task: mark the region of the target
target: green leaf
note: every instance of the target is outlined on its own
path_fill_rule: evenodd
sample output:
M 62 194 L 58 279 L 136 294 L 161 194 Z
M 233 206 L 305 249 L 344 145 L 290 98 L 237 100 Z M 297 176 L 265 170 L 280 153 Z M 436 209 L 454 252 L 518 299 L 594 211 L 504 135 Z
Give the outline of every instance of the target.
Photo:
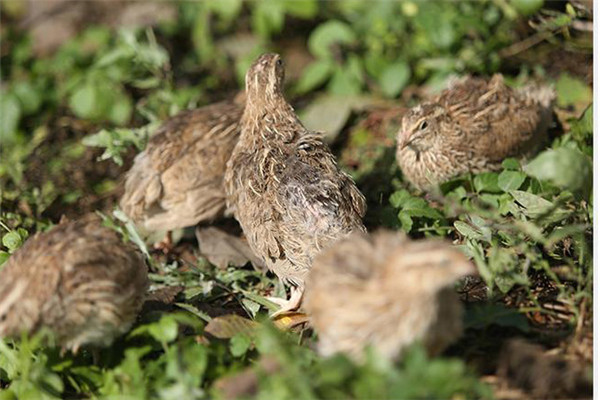
M 571 131 L 574 137 L 579 140 L 583 140 L 593 135 L 593 104 L 590 104 L 583 113 L 579 120 L 575 121 L 571 123 Z
M 124 125 L 128 123 L 131 118 L 132 110 L 132 103 L 128 95 L 121 91 L 121 92 L 117 94 L 116 98 L 109 112 L 108 117 L 110 121 L 117 125 Z
M 397 96 L 409 81 L 411 74 L 409 66 L 406 62 L 401 61 L 390 65 L 384 69 L 379 79 L 379 84 L 385 96 L 393 98 Z
M 10 254 L 8 252 L 0 250 L 0 266 L 4 264 L 8 259 L 10 256 Z M 0 269 L 1 271 L 1 267 Z
M 14 93 L 19 100 L 24 114 L 29 115 L 37 111 L 40 106 L 42 101 L 41 94 L 32 86 L 30 82 L 26 81 L 16 82 L 13 88 Z
M 505 192 L 509 192 L 513 190 L 519 189 L 521 185 L 522 185 L 526 178 L 526 174 L 519 171 L 515 171 L 505 170 L 498 175 L 498 179 L 497 183 L 500 188 Z
M 230 348 L 231 354 L 235 357 L 240 357 L 244 355 L 249 349 L 252 342 L 251 338 L 247 335 L 242 333 L 236 333 L 230 340 Z
M 588 103 L 592 101 L 592 91 L 590 87 L 580 80 L 571 76 L 570 74 L 562 73 L 555 85 L 557 94 L 557 104 L 561 107 L 566 107 L 580 103 Z
M 99 95 L 97 87 L 90 82 L 86 82 L 74 91 L 69 100 L 69 106 L 76 116 L 83 119 L 92 119 L 97 118 L 100 114 L 99 109 Z
M 21 236 L 17 230 L 13 230 L 5 234 L 2 238 L 2 244 L 8 249 L 11 254 L 18 249 L 23 243 L 25 238 Z
M 3 144 L 12 142 L 16 135 L 18 126 L 21 116 L 21 107 L 17 97 L 3 90 L 0 96 L 0 140 Z
M 299 18 L 308 19 L 313 18 L 317 14 L 318 10 L 318 5 L 317 0 L 296 0 L 292 1 L 285 1 L 284 3 L 286 11 L 291 15 Z
M 360 81 L 356 79 L 356 77 L 352 70 L 346 67 L 338 67 L 333 74 L 332 78 L 329 83 L 328 87 L 328 91 L 332 94 L 337 95 L 356 95 L 360 94 L 362 85 Z
M 567 213 L 565 209 L 556 208 L 553 203 L 539 196 L 524 191 L 516 190 L 509 192 L 513 197 L 524 209 L 524 214 L 532 218 L 536 218 L 546 216 L 554 220 L 559 220 L 565 217 Z
M 521 166 L 518 160 L 514 158 L 508 158 L 502 161 L 502 167 L 507 170 L 512 170 L 517 171 L 521 169 Z
M 322 58 L 333 58 L 333 54 L 331 52 L 331 46 L 335 44 L 350 44 L 356 40 L 356 35 L 350 26 L 343 22 L 336 20 L 330 20 L 318 26 L 311 34 L 308 41 L 308 47 L 310 51 L 315 57 Z
M 485 173 L 480 173 L 474 177 L 474 187 L 477 192 L 485 192 L 498 193 L 502 192 L 498 185 L 498 174 L 493 172 L 487 172 Z
M 265 38 L 270 37 L 272 33 L 277 33 L 282 29 L 285 18 L 285 14 L 284 3 L 280 1 L 264 0 L 255 4 L 252 15 L 252 22 L 253 30 L 261 36 Z
M 524 16 L 528 16 L 535 13 L 543 6 L 544 0 L 511 0 L 511 3 L 519 13 Z
M 325 60 L 318 60 L 309 65 L 304 71 L 295 88 L 297 93 L 303 94 L 323 84 L 330 76 L 333 70 L 333 64 L 331 60 L 323 59 Z
M 531 176 L 541 180 L 547 180 L 559 187 L 570 190 L 574 192 L 580 190 L 587 192 L 591 191 L 592 183 L 592 164 L 589 158 L 576 149 L 562 147 L 560 148 L 547 150 L 541 153 L 524 167 L 524 171 Z

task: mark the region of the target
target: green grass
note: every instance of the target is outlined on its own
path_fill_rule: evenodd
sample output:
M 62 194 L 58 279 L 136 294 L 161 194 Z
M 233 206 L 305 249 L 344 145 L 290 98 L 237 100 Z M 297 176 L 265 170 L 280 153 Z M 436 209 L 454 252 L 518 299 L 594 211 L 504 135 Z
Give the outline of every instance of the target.
M 31 234 L 48 229 L 64 214 L 75 217 L 89 211 L 101 210 L 107 224 L 138 245 L 150 257 L 152 297 L 132 331 L 94 359 L 90 349 L 61 356 L 48 332 L 0 343 L 0 399 L 35 398 L 188 399 L 221 397 L 214 383 L 249 367 L 257 373 L 257 398 L 493 398 L 493 389 L 479 379 L 486 371 L 473 355 L 500 346 L 495 334 L 524 335 L 547 346 L 568 348 L 591 328 L 592 304 L 592 96 L 583 76 L 568 68 L 548 71 L 540 64 L 507 58 L 505 50 L 529 35 L 548 34 L 541 47 L 591 53 L 591 46 L 570 24 L 586 17 L 572 7 L 540 9 L 542 1 L 438 2 L 330 2 L 277 0 L 249 3 L 232 1 L 178 3 L 178 18 L 151 28 L 111 30 L 104 26 L 89 26 L 46 58 L 34 55 L 30 36 L 17 29 L 18 10 L 3 5 L 2 95 L 0 99 L 0 266 Z M 289 77 L 287 92 L 301 113 L 312 104 L 335 104 L 342 95 L 339 113 L 347 116 L 333 125 L 312 113 L 310 124 L 331 126 L 332 146 L 343 168 L 353 175 L 370 203 L 366 221 L 371 230 L 382 226 L 407 232 L 413 238 L 442 236 L 451 239 L 477 264 L 485 291 L 474 300 L 468 284 L 459 289 L 468 300 L 465 337 L 442 356 L 430 360 L 417 344 L 397 366 L 371 356 L 361 367 L 340 356 L 321 360 L 314 351 L 315 336 L 309 331 L 280 332 L 266 317 L 270 308 L 263 295 L 284 290 L 276 279 L 247 267 L 216 268 L 198 253 L 195 242 L 185 238 L 167 257 L 147 246 L 121 211 L 114 209 L 122 174 L 160 122 L 179 111 L 219 100 L 242 87 L 244 73 L 256 54 L 268 50 L 281 51 L 285 57 L 299 53 L 304 67 Z M 509 83 L 519 85 L 532 78 L 555 84 L 558 94 L 558 123 L 564 127 L 544 151 L 526 164 L 506 159 L 501 171 L 456 178 L 427 198 L 410 188 L 395 165 L 391 147 L 398 120 L 374 125 L 363 105 L 384 101 L 387 108 L 413 105 L 420 89 L 439 90 L 445 79 L 454 74 L 490 74 L 503 71 Z M 272 359 L 280 365 L 277 372 L 261 373 L 259 361 Z M 517 35 L 533 13 L 541 22 L 523 36 Z M 221 314 L 235 314 L 245 319 L 233 323 Z M 537 46 L 529 50 L 535 59 Z

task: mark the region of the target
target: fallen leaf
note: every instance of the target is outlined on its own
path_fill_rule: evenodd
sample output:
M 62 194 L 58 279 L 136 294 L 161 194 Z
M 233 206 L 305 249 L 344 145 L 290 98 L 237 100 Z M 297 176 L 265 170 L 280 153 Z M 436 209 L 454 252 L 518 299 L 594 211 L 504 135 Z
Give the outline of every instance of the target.
M 226 315 L 214 318 L 207 324 L 204 331 L 217 338 L 222 339 L 228 339 L 239 333 L 245 334 L 249 336 L 253 335 L 255 330 L 258 326 L 258 323 L 235 314 Z
M 237 266 L 243 266 L 250 261 L 257 270 L 264 270 L 264 264 L 261 259 L 254 255 L 254 254 L 246 242 L 240 238 L 214 227 L 198 227 L 196 230 L 196 237 L 198 241 L 201 254 L 209 260 L 213 264 L 219 268 L 224 269 L 230 265 Z

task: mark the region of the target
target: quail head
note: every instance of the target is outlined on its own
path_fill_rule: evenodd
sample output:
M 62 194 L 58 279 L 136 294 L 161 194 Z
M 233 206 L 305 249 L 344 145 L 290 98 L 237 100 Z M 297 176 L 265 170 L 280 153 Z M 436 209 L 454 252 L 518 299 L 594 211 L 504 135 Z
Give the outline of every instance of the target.
M 488 81 L 480 78 L 468 77 L 457 81 L 431 101 L 425 102 L 409 110 L 402 119 L 402 127 L 398 133 L 396 159 L 405 177 L 417 188 L 425 190 L 456 176 L 469 172 L 479 172 L 498 169 L 504 159 L 510 157 L 523 158 L 533 155 L 545 142 L 548 129 L 552 122 L 552 109 L 555 93 L 550 87 L 530 85 L 516 90 L 505 85 L 501 75 L 497 74 Z
M 144 151 L 137 155 L 134 164 L 127 174 L 124 193 L 120 201 L 120 205 L 127 215 L 148 231 L 172 230 L 215 219 L 221 216 L 225 209 L 225 194 L 223 184 L 226 163 L 239 136 L 239 121 L 243 111 L 244 94 L 232 99 L 197 109 L 182 112 L 166 121 L 152 137 Z
M 304 307 L 319 338 L 318 349 L 321 355 L 326 356 L 341 352 L 360 362 L 364 357 L 364 349 L 371 345 L 379 356 L 394 360 L 398 359 L 406 348 L 416 342 L 421 342 L 431 355 L 440 352 L 462 333 L 462 305 L 452 285 L 458 278 L 475 272 L 474 267 L 463 254 L 444 241 L 430 239 L 414 241 L 397 232 L 379 231 L 369 236 L 363 233 L 355 233 L 326 250 L 316 257 L 307 282 Z
M 98 217 L 89 216 L 77 221 L 61 223 L 48 232 L 38 234 L 29 240 L 9 258 L 0 273 L 0 337 L 15 337 L 24 332 L 33 333 L 43 327 L 52 331 L 59 345 L 76 353 L 82 344 L 100 347 L 109 345 L 116 337 L 128 331 L 135 320 L 144 300 L 148 284 L 147 269 L 142 255 L 132 246 L 124 243 L 116 232 L 101 225 Z
M 246 75 L 246 105 L 241 121 L 241 135 L 229 161 L 225 178 L 228 204 L 243 229 L 251 248 L 280 279 L 291 285 L 292 296 L 288 302 L 280 302 L 284 311 L 296 309 L 301 301 L 305 279 L 315 255 L 335 241 L 355 230 L 365 230 L 361 220 L 365 212 L 365 200 L 350 177 L 339 169 L 333 156 L 318 134 L 307 131 L 283 96 L 284 66 L 278 54 L 263 54 L 252 65 Z

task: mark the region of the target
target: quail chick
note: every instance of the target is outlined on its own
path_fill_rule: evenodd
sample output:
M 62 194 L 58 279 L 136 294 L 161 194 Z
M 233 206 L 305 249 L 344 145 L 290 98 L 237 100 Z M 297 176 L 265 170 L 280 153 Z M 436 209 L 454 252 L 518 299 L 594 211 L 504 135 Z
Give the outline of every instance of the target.
M 239 122 L 244 108 L 244 94 L 232 99 L 193 110 L 184 111 L 166 121 L 152 137 L 145 150 L 136 156 L 134 164 L 127 174 L 124 193 L 120 201 L 120 205 L 124 212 L 139 225 L 148 231 L 171 230 L 195 225 L 200 222 L 209 221 L 222 216 L 225 208 L 225 194 L 223 184 L 226 163 L 239 136 Z
M 379 231 L 369 236 L 362 233 L 355 233 L 317 256 L 307 282 L 304 307 L 319 338 L 318 351 L 325 357 L 341 351 L 360 363 L 364 359 L 363 349 L 371 345 L 379 355 L 392 360 L 400 358 L 404 349 L 419 340 L 432 355 L 440 352 L 462 333 L 462 305 L 452 286 L 453 282 L 463 276 L 475 272 L 474 267 L 463 254 L 443 241 L 431 239 L 412 241 L 402 234 L 386 231 Z
M 498 169 L 505 158 L 511 157 L 524 158 L 532 155 L 542 146 L 546 138 L 548 129 L 552 122 L 552 109 L 555 93 L 550 87 L 530 85 L 516 90 L 506 86 L 501 75 L 496 74 L 489 81 L 471 77 L 457 81 L 433 100 L 414 107 L 403 117 L 402 126 L 397 136 L 397 161 L 405 177 L 417 188 L 425 190 L 456 176 L 469 172 L 479 172 Z
M 147 269 L 142 255 L 130 245 L 124 243 L 114 231 L 101 225 L 97 217 L 90 216 L 78 221 L 62 223 L 48 232 L 38 234 L 29 240 L 11 256 L 0 273 L 0 337 L 13 337 L 25 332 L 32 333 L 43 327 L 53 330 L 58 344 L 76 353 L 81 345 L 107 346 L 117 337 L 129 330 L 142 306 L 148 284 Z
M 289 301 L 280 301 L 281 312 L 292 310 L 298 307 L 302 299 L 304 282 L 315 255 L 335 241 L 355 230 L 365 230 L 361 220 L 366 210 L 365 200 L 350 177 L 339 169 L 333 156 L 318 134 L 307 131 L 283 96 L 284 66 L 278 54 L 263 54 L 252 65 L 246 75 L 246 105 L 241 121 L 241 136 L 228 162 L 225 178 L 228 204 L 241 226 L 252 249 L 284 283 L 291 285 L 291 297 Z

